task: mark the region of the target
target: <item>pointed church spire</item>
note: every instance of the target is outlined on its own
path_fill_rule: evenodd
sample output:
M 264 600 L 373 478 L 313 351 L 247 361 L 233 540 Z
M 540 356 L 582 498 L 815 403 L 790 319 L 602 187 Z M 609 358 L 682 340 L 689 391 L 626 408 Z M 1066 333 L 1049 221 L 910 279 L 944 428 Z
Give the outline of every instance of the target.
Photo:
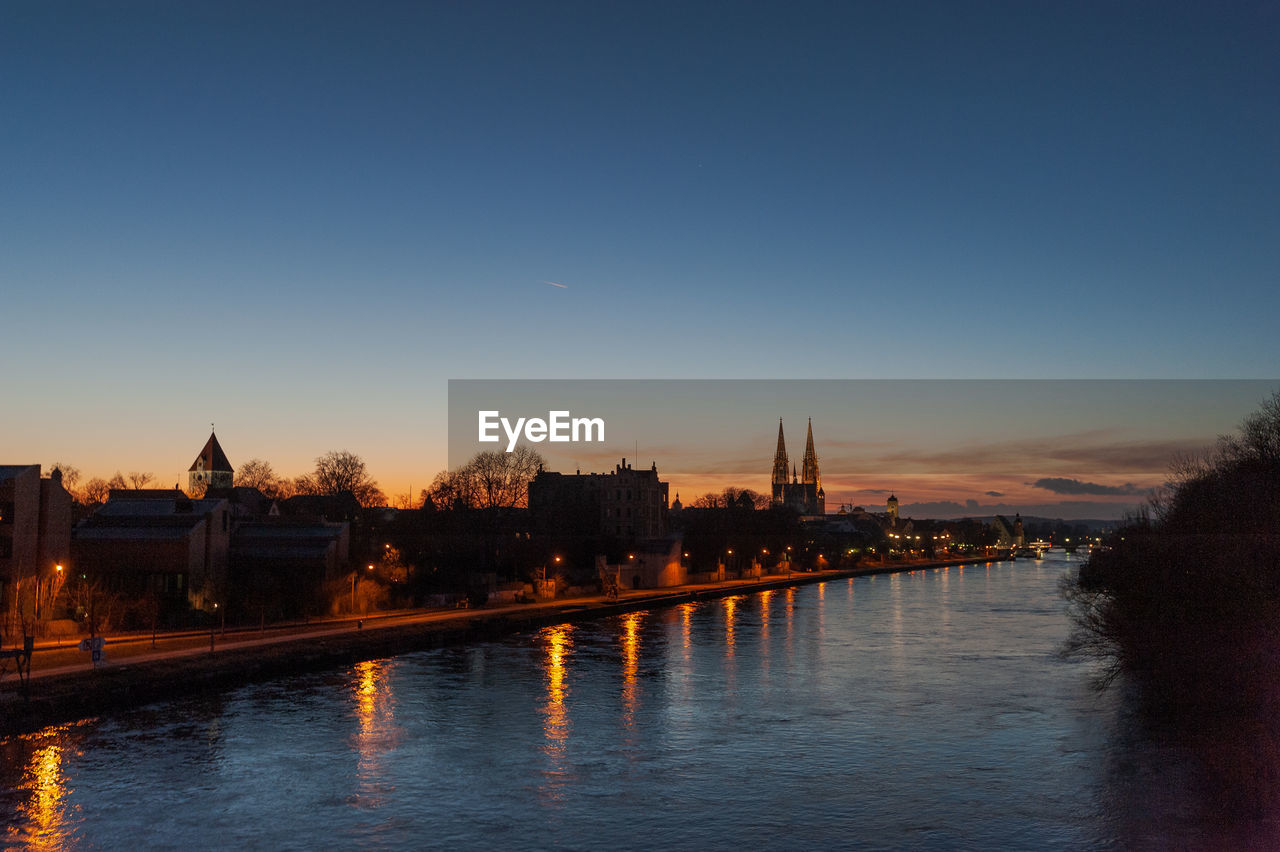
M 773 467 L 772 484 L 776 486 L 788 484 L 788 460 L 785 447 L 782 421 L 780 417 L 776 454 Z M 775 500 L 780 495 L 775 494 Z
M 811 484 L 818 488 L 821 487 L 820 477 L 813 438 L 812 422 L 810 417 L 808 428 L 805 453 L 802 466 L 802 483 Z

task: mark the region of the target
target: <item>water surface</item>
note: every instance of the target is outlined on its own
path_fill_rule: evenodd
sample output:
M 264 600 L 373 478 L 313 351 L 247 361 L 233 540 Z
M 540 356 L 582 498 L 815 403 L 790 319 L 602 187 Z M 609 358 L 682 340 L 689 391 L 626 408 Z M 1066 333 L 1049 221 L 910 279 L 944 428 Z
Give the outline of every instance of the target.
M 1093 693 L 1086 664 L 1057 658 L 1068 626 L 1055 585 L 1070 563 L 1062 558 L 867 577 L 652 610 L 469 646 L 416 653 L 239 689 L 216 700 L 180 700 L 100 721 L 55 728 L 0 744 L 6 846 L 190 846 L 280 848 L 721 848 L 1074 848 L 1203 845 L 1257 841 L 1270 822 L 1225 824 L 1199 805 L 1201 783 L 1185 753 L 1137 735 L 1114 696 Z

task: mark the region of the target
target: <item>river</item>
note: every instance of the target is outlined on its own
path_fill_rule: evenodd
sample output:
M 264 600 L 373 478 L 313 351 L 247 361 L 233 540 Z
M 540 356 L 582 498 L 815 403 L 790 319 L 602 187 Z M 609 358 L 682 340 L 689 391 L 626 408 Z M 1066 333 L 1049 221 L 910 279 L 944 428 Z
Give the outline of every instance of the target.
M 215 698 L 176 701 L 0 742 L 0 805 L 7 847 L 428 848 L 542 849 L 865 848 L 1135 848 L 1255 846 L 1276 839 L 1274 817 L 1225 816 L 1190 750 L 1144 734 L 1116 690 L 1100 695 L 1090 688 L 1090 664 L 1057 657 L 1069 626 L 1055 586 L 1074 558 L 1054 553 L 1043 559 L 865 577 L 645 611 L 481 643 L 366 662 L 350 668 L 245 687 Z

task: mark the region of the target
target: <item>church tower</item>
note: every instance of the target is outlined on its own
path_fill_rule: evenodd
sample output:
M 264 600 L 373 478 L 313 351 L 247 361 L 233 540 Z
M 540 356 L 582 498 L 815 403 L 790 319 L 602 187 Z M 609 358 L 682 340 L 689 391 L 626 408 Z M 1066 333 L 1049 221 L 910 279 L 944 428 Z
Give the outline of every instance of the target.
M 782 422 L 780 418 L 777 448 L 773 467 L 771 496 L 773 506 L 784 505 L 793 508 L 801 515 L 812 516 L 825 514 L 825 495 L 822 486 L 814 444 L 811 419 L 809 424 L 804 458 L 801 471 L 790 465 L 785 449 Z
M 212 430 L 208 441 L 189 469 L 189 487 L 193 492 L 205 488 L 231 488 L 233 481 L 233 468 L 219 444 Z
M 825 495 L 821 485 L 821 479 L 814 444 L 811 417 L 809 420 L 805 454 L 803 460 L 801 482 L 803 489 L 805 512 L 812 515 L 825 515 Z
M 772 480 L 772 502 L 776 505 L 784 503 L 786 499 L 786 493 L 789 482 L 788 475 L 788 460 L 785 447 L 782 421 L 780 417 L 776 454 L 773 467 Z
M 815 486 L 815 490 L 820 490 L 821 484 L 814 444 L 811 418 L 809 422 L 805 453 L 802 466 L 802 483 Z

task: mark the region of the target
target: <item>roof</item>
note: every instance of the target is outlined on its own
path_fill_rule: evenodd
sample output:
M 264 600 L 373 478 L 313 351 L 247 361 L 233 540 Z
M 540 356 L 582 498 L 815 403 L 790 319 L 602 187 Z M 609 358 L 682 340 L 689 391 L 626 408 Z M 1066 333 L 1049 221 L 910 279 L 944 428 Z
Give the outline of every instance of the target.
M 201 468 L 206 471 L 215 471 L 232 472 L 233 468 L 219 444 L 215 434 L 211 432 L 209 439 L 190 467 L 189 472 L 195 471 Z
M 191 534 L 192 526 L 174 526 L 170 525 L 156 526 L 146 526 L 82 526 L 75 529 L 72 535 L 76 541 L 96 540 L 101 541 L 136 540 L 180 540 Z
M 84 520 L 83 526 L 104 527 L 118 527 L 174 524 L 192 526 L 208 517 L 221 505 L 225 505 L 225 500 L 155 500 L 134 500 L 114 498 L 101 505 L 97 511 Z
M 186 493 L 178 489 L 166 489 L 162 488 L 154 489 L 110 488 L 108 494 L 108 499 L 112 501 L 167 500 L 171 501 L 189 499 Z
M 293 541 L 311 540 L 326 541 L 339 538 L 344 531 L 344 524 L 330 524 L 318 523 L 296 524 L 246 523 L 237 528 L 236 537 L 238 541 L 258 540 Z
M 12 479 L 34 467 L 38 468 L 38 465 L 0 465 L 0 482 L 6 481 Z

